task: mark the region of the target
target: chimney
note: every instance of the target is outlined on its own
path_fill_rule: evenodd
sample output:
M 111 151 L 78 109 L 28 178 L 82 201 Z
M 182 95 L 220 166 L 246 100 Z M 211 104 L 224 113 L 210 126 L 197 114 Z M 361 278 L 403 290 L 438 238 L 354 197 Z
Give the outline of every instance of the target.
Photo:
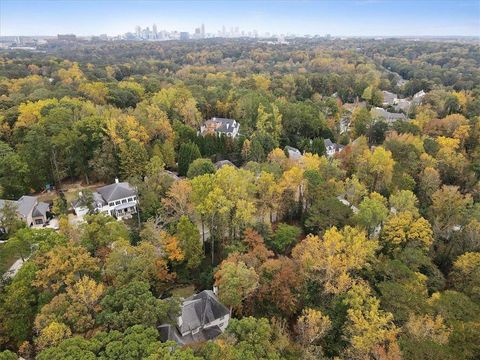
M 119 181 L 119 180 L 116 176 L 115 180 L 115 184 L 116 182 L 118 185 Z

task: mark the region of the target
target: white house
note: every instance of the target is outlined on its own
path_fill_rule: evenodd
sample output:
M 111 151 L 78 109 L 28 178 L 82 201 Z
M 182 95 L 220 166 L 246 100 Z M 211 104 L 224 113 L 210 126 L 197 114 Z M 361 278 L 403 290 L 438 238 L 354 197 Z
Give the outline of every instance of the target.
M 329 139 L 324 139 L 324 144 L 326 149 L 326 153 L 328 157 L 331 157 L 337 153 L 341 152 L 345 146 L 334 143 Z
M 210 134 L 225 135 L 234 138 L 238 135 L 239 131 L 240 125 L 237 121 L 233 119 L 221 118 L 213 117 L 212 119 L 208 120 L 202 125 L 200 129 L 200 133 L 204 136 Z
M 218 336 L 227 328 L 230 317 L 230 312 L 218 299 L 213 291 L 209 290 L 205 290 L 187 298 L 182 302 L 181 313 L 176 320 L 176 326 L 171 324 L 163 324 L 158 327 L 161 340 L 166 341 L 173 340 L 180 344 L 188 344 L 210 340 Z
M 115 183 L 98 188 L 93 193 L 93 207 L 95 212 L 108 214 L 118 219 L 130 218 L 130 217 L 137 212 L 137 207 L 138 199 L 136 189 L 127 182 L 120 182 L 115 178 Z M 84 194 L 80 193 L 77 201 L 73 203 L 73 207 L 76 214 L 80 216 L 87 214 L 89 210 L 86 204 Z

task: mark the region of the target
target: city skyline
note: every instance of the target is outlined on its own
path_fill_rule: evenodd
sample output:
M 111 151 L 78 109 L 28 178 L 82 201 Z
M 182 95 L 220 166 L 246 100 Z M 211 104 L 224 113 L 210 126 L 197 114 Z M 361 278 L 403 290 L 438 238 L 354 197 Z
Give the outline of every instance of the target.
M 217 34 L 224 26 L 228 31 L 232 28 L 238 28 L 248 32 L 279 34 L 318 35 L 331 34 L 335 36 L 478 36 L 480 32 L 480 1 L 424 1 L 357 0 L 345 1 L 247 1 L 243 2 L 193 1 L 120 1 L 19 1 L 3 0 L 0 4 L 0 36 L 24 36 L 41 35 L 45 36 L 69 33 L 85 36 L 103 34 L 114 36 L 134 31 L 136 26 L 146 27 L 155 24 L 159 30 L 195 33 L 195 29 L 204 24 L 206 33 Z

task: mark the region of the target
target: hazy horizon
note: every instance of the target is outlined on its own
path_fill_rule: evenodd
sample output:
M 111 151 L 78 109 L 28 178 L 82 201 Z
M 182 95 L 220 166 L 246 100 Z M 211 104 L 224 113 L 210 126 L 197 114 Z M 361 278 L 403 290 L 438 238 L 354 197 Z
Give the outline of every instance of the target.
M 207 1 L 122 1 L 118 2 L 105 0 L 97 1 L 21 1 L 1 0 L 0 5 L 0 36 L 54 36 L 58 34 L 72 33 L 81 36 L 104 34 L 112 36 L 134 31 L 135 26 L 150 27 L 156 23 L 158 30 L 192 32 L 203 23 L 207 33 L 216 34 L 224 25 L 228 32 L 234 26 L 246 32 L 256 30 L 260 33 L 285 34 L 290 33 L 300 35 L 308 34 L 315 35 L 331 34 L 333 36 L 386 36 L 390 37 L 435 36 L 480 36 L 480 1 L 455 1 L 451 0 L 429 1 L 352 0 L 348 1 L 255 1 L 233 2 Z

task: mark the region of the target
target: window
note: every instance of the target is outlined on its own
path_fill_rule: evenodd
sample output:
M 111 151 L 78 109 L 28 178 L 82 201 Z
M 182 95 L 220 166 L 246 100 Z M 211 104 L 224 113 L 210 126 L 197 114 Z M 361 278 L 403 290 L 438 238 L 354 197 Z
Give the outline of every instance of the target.
M 120 202 L 122 202 L 122 204 L 127 203 L 127 199 L 124 199 Z
M 128 198 L 128 202 L 132 202 L 133 200 L 133 198 Z
M 113 206 L 116 204 L 114 202 L 110 202 L 109 205 L 109 206 Z
M 122 203 L 120 201 L 116 201 L 115 203 L 116 205 L 120 205 Z
M 40 225 L 43 224 L 43 219 L 36 219 L 34 220 L 36 225 Z

